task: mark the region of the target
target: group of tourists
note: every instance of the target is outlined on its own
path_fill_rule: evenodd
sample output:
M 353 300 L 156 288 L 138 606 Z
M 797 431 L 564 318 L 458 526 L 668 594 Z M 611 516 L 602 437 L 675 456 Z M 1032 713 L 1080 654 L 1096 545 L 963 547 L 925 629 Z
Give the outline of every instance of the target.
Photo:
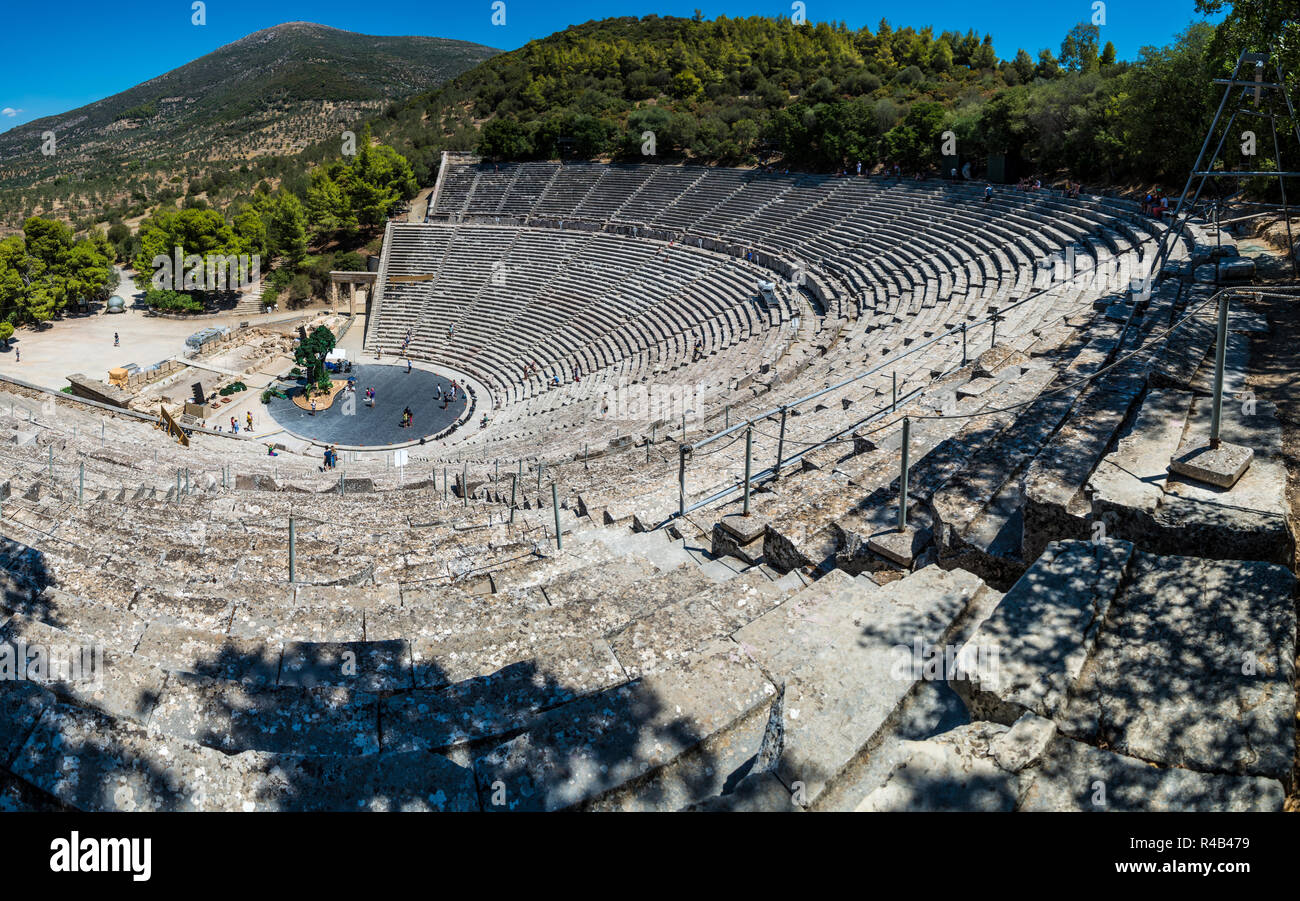
M 413 424 L 413 413 L 408 405 L 404 408 L 401 419 L 400 427 L 405 428 L 410 428 Z
M 230 431 L 234 434 L 238 434 L 240 430 L 239 420 L 234 416 L 230 417 Z M 245 431 L 251 433 L 253 430 L 253 417 L 251 412 L 247 412 L 245 420 Z M 218 425 L 217 429 L 218 433 L 223 431 L 222 426 Z
M 329 445 L 325 450 L 323 454 L 323 465 L 320 471 L 332 470 L 336 468 L 338 461 L 337 449 L 335 445 Z
M 1142 213 L 1158 219 L 1162 219 L 1169 214 L 1169 199 L 1163 190 L 1157 190 L 1153 193 L 1149 191 L 1144 196 L 1141 206 Z
M 449 403 L 454 402 L 459 391 L 459 385 L 455 380 L 451 380 L 447 391 L 444 393 L 440 383 L 435 385 L 435 392 L 434 399 L 442 401 L 442 408 L 446 409 Z

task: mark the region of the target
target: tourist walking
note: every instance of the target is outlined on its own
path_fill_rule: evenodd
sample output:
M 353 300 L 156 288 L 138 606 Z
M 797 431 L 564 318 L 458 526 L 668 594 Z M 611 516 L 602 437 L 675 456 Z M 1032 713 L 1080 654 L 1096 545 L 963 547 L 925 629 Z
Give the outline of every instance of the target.
M 246 431 L 251 432 L 253 429 L 253 417 L 251 411 L 246 413 Z
M 119 346 L 120 342 L 118 333 L 116 331 L 114 334 L 114 347 Z

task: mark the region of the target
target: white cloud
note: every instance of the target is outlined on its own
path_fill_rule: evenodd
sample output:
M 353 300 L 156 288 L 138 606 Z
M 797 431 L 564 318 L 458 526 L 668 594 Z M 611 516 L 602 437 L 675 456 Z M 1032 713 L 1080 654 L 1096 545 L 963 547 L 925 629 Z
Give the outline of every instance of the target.
M 23 109 L 15 109 L 10 107 L 6 107 L 0 110 L 0 115 L 12 118 L 23 112 Z

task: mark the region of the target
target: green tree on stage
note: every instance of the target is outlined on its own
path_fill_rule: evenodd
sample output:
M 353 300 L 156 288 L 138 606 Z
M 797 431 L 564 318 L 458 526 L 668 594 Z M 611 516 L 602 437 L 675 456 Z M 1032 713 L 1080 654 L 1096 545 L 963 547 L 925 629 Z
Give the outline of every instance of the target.
M 318 326 L 299 344 L 294 353 L 295 362 L 304 370 L 308 397 L 312 394 L 314 389 L 320 392 L 328 391 L 330 387 L 330 380 L 325 368 L 326 357 L 335 347 L 335 336 L 326 326 Z

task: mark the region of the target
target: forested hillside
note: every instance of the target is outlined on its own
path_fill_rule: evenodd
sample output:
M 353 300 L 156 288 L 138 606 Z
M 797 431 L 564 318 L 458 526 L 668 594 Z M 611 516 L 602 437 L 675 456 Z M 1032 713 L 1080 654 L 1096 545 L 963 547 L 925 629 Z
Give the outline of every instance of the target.
M 0 227 L 20 228 L 29 214 L 56 215 L 81 227 L 139 217 L 160 205 L 174 205 L 185 198 L 201 198 L 211 205 L 225 206 L 242 195 L 246 200 L 261 180 L 305 179 L 300 153 L 310 145 L 328 141 L 337 155 L 343 130 L 356 130 L 389 103 L 445 81 L 498 52 L 476 44 L 431 37 L 376 37 L 300 22 L 262 30 L 128 90 L 67 113 L 39 120 L 0 134 Z
M 794 24 L 785 19 L 623 18 L 589 22 L 493 58 L 439 88 L 392 107 L 376 125 L 376 133 L 405 153 L 423 183 L 431 179 L 442 149 L 474 149 L 492 158 L 515 159 L 558 157 L 647 159 L 644 132 L 654 132 L 654 157 L 742 165 L 777 160 L 793 167 L 829 171 L 845 165 L 897 162 L 910 171 L 938 164 L 942 132 L 954 131 L 958 156 L 980 164 L 993 153 L 1023 160 L 1022 172 L 1061 173 L 1096 183 L 1174 181 L 1187 172 L 1219 98 L 1211 79 L 1228 72 L 1243 44 L 1263 47 L 1288 15 L 1300 20 L 1297 0 L 1265 4 L 1247 0 L 1235 4 L 1222 25 L 1192 24 L 1167 46 L 1144 48 L 1138 61 L 1121 63 L 1097 26 L 1081 22 L 1052 49 L 999 48 L 994 35 L 879 26 L 852 30 L 841 24 Z M 1273 166 L 1271 141 L 1261 141 L 1255 169 Z M 1219 12 L 1221 0 L 1201 0 L 1202 12 Z

